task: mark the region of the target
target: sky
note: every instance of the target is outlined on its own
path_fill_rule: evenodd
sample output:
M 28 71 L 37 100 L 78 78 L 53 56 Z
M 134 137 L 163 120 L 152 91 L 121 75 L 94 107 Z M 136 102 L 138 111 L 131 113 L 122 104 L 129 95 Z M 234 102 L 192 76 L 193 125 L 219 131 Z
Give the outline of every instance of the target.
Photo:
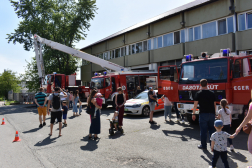
M 108 36 L 133 25 L 151 18 L 175 8 L 195 0 L 131 0 L 96 0 L 96 4 L 98 9 L 94 19 L 90 22 L 91 26 L 87 32 L 87 38 L 75 44 L 76 48 L 80 49 Z M 15 13 L 14 9 L 11 4 L 8 0 L 2 0 L 0 7 L 0 73 L 2 73 L 5 68 L 21 74 L 25 72 L 26 61 L 31 61 L 31 58 L 35 56 L 34 51 L 25 51 L 22 44 L 16 43 L 17 44 L 8 43 L 6 34 L 12 33 L 18 27 L 18 23 L 21 21 Z

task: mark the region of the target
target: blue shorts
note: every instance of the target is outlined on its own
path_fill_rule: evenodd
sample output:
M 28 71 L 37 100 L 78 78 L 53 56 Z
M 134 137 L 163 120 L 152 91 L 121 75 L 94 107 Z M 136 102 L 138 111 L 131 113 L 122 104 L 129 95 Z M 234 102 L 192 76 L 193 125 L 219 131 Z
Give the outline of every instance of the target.
M 67 119 L 67 114 L 63 114 L 63 119 Z

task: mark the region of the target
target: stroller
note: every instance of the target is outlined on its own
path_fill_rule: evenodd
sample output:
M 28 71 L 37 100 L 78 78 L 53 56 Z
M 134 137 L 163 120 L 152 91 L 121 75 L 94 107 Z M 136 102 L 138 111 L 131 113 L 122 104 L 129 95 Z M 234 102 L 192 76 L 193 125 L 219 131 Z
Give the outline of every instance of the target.
M 110 136 L 114 135 L 116 130 L 115 129 L 113 121 L 109 119 L 107 119 L 110 123 L 110 127 L 109 132 Z M 117 125 L 118 131 L 122 132 L 120 133 L 123 134 L 124 133 L 123 129 L 118 127 L 118 123 Z

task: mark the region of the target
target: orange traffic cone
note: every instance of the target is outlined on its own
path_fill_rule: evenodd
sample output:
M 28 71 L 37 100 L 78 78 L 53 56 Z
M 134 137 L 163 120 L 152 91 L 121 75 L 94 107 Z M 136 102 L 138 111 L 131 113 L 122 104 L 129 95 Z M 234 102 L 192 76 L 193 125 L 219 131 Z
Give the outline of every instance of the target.
M 16 131 L 15 140 L 14 138 L 13 142 L 21 141 L 21 139 L 19 139 L 18 131 Z
M 0 125 L 5 125 L 4 117 L 2 120 L 2 124 Z

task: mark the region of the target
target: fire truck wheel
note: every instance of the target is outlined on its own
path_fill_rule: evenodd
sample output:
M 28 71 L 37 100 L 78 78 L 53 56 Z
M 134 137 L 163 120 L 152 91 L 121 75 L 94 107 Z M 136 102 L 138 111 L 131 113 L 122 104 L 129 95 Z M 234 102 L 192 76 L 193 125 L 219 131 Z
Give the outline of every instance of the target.
M 192 119 L 192 115 L 190 114 L 186 114 L 188 122 L 193 125 L 195 125 L 199 124 L 199 122 L 198 118 L 199 120 L 198 115 L 196 115 L 196 119 L 194 122 Z
M 150 112 L 150 108 L 148 106 L 144 106 L 142 110 L 142 115 L 147 117 L 148 115 L 149 117 Z

